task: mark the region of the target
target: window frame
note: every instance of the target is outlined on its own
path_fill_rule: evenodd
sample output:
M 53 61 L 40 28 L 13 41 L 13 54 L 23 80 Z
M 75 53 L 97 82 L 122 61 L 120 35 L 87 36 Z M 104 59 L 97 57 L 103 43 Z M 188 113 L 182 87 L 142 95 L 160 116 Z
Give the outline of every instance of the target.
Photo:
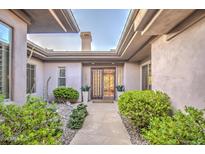
M 67 78 L 66 80 L 66 67 L 64 66 L 59 66 L 58 69 L 58 84 L 57 82 L 58 87 L 64 86 L 68 85 L 66 83 Z M 65 85 L 60 85 L 60 79 L 64 79 L 65 81 Z M 65 76 L 61 76 L 61 71 L 60 73 L 61 69 L 64 69 L 65 73 L 64 72 Z
M 9 28 L 10 32 L 9 33 L 9 42 L 10 40 L 9 45 L 9 77 L 8 75 L 9 81 L 8 79 L 9 85 L 8 84 L 9 92 L 9 97 L 4 99 L 5 102 L 8 102 L 12 100 L 12 95 L 13 97 L 12 92 L 12 82 L 13 84 L 12 75 L 12 70 L 13 66 L 12 68 L 13 63 L 12 61 L 13 51 L 13 47 L 14 43 L 13 39 L 14 31 L 12 26 L 8 24 L 1 20 L 0 19 L 0 24 L 1 24 L 6 27 Z
M 148 66 L 151 66 L 151 71 L 152 71 L 152 67 L 151 60 L 149 60 L 145 62 L 140 65 L 140 90 L 144 90 L 141 88 L 143 87 L 142 83 L 143 85 L 142 80 L 142 70 L 143 66 L 146 66 L 147 65 L 148 69 L 147 67 L 148 73 L 147 71 L 148 76 L 148 78 L 150 74 L 149 73 L 149 69 L 150 67 Z M 146 90 L 150 90 L 149 89 L 151 90 L 152 88 L 152 84 L 151 82 L 151 87 Z M 151 73 L 151 79 L 152 77 L 152 72 Z M 148 82 L 148 86 L 149 88 L 149 84 Z M 149 78 L 148 80 L 149 83 Z M 151 81 L 152 83 L 152 78 Z
M 36 81 L 36 65 L 31 63 L 27 63 L 26 67 L 26 94 L 35 94 L 36 92 L 36 88 L 37 90 L 36 86 L 37 88 Z M 27 87 L 28 87 L 28 83 L 27 82 L 28 77 L 27 70 L 28 72 L 28 67 L 27 66 L 30 65 L 29 69 L 30 73 L 31 76 L 31 66 L 34 66 L 34 78 L 33 76 L 34 80 L 34 89 L 31 93 L 31 89 L 29 89 L 29 93 Z M 32 79 L 30 75 L 30 84 Z M 31 86 L 30 88 L 32 88 Z

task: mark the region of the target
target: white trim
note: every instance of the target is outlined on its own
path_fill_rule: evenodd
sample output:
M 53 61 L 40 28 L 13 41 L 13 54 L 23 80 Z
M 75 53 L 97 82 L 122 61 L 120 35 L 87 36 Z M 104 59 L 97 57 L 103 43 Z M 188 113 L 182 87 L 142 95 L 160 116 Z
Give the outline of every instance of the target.
M 145 62 L 140 65 L 140 90 L 142 90 L 142 67 L 146 65 L 151 64 L 151 60 L 149 60 Z

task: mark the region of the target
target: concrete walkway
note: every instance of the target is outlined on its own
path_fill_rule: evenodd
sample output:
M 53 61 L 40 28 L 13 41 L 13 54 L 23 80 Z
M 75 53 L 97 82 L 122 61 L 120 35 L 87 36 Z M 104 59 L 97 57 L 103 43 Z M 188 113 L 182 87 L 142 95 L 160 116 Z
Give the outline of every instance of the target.
M 82 129 L 79 130 L 73 139 L 70 144 L 79 145 L 114 145 L 131 144 L 130 139 L 129 141 L 129 136 L 124 126 L 118 113 L 117 107 L 116 103 L 90 103 L 92 102 L 88 103 L 88 109 L 89 115 L 87 116 Z

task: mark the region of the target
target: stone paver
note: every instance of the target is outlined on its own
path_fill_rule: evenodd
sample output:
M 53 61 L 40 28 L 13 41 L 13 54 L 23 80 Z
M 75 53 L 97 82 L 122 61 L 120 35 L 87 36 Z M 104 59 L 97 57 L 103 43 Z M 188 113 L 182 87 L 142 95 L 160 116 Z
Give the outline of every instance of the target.
M 82 129 L 79 130 L 73 139 L 70 144 L 79 145 L 116 145 L 131 144 L 128 133 L 127 132 L 124 126 L 118 113 L 117 107 L 116 103 L 93 103 L 89 102 L 88 105 L 88 109 L 89 115 L 87 116 Z

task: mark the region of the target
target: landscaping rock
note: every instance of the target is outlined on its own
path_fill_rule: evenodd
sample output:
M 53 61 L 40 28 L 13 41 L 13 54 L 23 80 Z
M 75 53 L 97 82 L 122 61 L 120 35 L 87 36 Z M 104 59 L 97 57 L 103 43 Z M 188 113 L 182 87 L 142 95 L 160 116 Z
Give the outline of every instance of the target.
M 141 137 L 139 129 L 138 129 L 125 117 L 121 115 L 120 114 L 123 123 L 125 127 L 126 128 L 128 133 L 130 137 L 130 140 L 132 144 L 141 145 L 147 145 L 148 143 Z
M 67 128 L 67 123 L 69 119 L 69 115 L 71 114 L 72 110 L 76 105 L 77 104 L 72 105 L 69 103 L 65 104 L 57 104 L 57 111 L 61 117 L 61 118 L 63 125 L 62 127 L 63 131 L 62 140 L 62 144 L 66 145 L 70 144 L 71 141 L 75 135 L 77 131 L 78 130 L 74 130 Z

